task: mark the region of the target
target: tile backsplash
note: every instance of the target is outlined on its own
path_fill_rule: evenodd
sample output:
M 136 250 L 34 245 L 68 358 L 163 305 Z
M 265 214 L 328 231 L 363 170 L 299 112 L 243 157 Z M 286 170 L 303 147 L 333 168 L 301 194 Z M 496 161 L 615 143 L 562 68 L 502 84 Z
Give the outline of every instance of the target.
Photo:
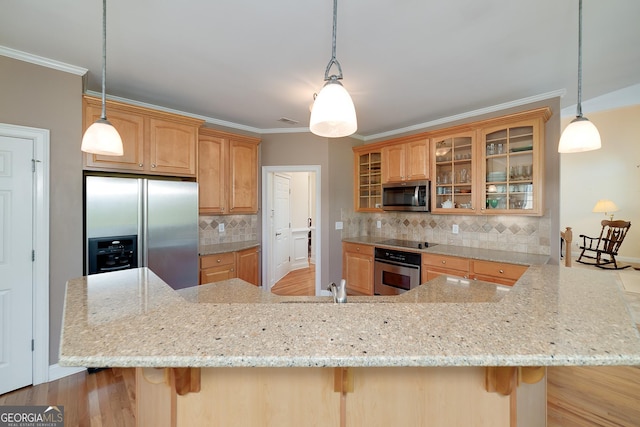
M 223 215 L 213 216 L 199 215 L 199 238 L 201 246 L 223 243 L 228 243 L 245 241 L 258 240 L 258 215 Z M 224 225 L 224 231 L 220 233 L 219 228 L 220 223 Z
M 435 215 L 424 213 L 397 213 L 393 212 L 377 213 L 359 213 L 343 210 L 341 216 L 344 227 L 342 234 L 343 238 L 365 236 L 403 239 L 468 247 L 498 250 L 506 250 L 525 253 L 550 255 L 550 221 L 549 217 L 505 216 Z M 458 224 L 459 234 L 453 234 L 452 229 L 454 224 Z M 379 220 L 382 228 L 376 227 Z

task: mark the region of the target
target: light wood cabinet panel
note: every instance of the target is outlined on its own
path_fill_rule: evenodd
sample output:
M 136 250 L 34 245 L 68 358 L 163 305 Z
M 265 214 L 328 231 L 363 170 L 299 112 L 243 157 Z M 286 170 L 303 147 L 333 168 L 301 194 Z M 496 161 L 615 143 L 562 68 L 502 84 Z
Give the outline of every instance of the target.
M 259 287 L 260 283 L 259 258 L 260 251 L 258 247 L 250 248 L 236 252 L 237 277 Z
M 258 165 L 257 144 L 253 142 L 247 142 L 234 139 L 231 139 L 229 143 L 229 172 L 230 182 L 229 207 L 230 213 L 253 213 L 257 212 L 257 173 Z
M 235 278 L 237 277 L 236 268 L 236 257 L 235 252 L 229 252 L 227 253 L 215 254 L 203 256 L 200 257 L 200 284 L 205 284 Z
M 257 178 L 258 170 L 258 147 L 260 139 L 241 136 L 206 128 L 201 128 L 198 143 L 198 154 L 199 212 L 206 214 L 237 214 L 256 213 L 258 209 L 258 182 Z
M 197 179 L 199 186 L 199 209 L 200 213 L 214 214 L 220 214 L 224 213 L 227 197 L 227 178 L 228 174 L 226 161 L 228 144 L 225 138 L 207 135 L 201 132 L 199 136 L 198 149 L 198 175 Z
M 182 124 L 174 123 L 164 120 L 149 118 L 149 126 L 150 166 L 155 172 L 170 175 L 196 175 L 196 161 L 197 151 L 196 144 L 198 132 L 197 127 Z
M 429 179 L 429 160 L 430 156 L 429 143 L 428 139 L 422 138 L 417 140 L 401 143 L 396 143 L 382 147 L 382 183 Z
M 109 156 L 85 153 L 84 155 L 86 168 L 95 169 L 101 168 L 114 170 L 135 171 L 140 172 L 144 171 L 144 118 L 141 116 L 110 109 L 108 111 L 108 119 L 117 130 L 122 140 L 123 146 L 123 156 Z M 84 128 L 85 130 L 101 117 L 101 106 L 87 103 L 85 101 L 84 110 Z
M 346 280 L 347 292 L 351 294 L 364 295 L 373 295 L 374 265 L 374 247 L 367 245 L 361 245 L 350 243 L 343 243 L 343 276 Z
M 506 263 L 487 261 L 482 261 L 474 260 L 472 263 L 472 269 L 471 273 L 473 279 L 512 286 L 522 275 L 527 270 L 528 266 L 518 265 Z
M 107 101 L 107 116 L 123 139 L 124 156 L 104 156 L 84 153 L 84 168 L 90 170 L 128 172 L 155 175 L 196 177 L 197 168 L 197 141 L 198 129 L 204 121 L 201 120 L 113 101 Z M 101 114 L 101 99 L 85 95 L 83 99 L 84 111 L 84 127 L 85 131 Z
M 433 279 L 441 275 L 451 275 L 459 277 L 468 278 L 470 270 L 470 260 L 466 258 L 457 257 L 435 254 L 423 254 L 422 259 L 421 280 L 423 283 Z

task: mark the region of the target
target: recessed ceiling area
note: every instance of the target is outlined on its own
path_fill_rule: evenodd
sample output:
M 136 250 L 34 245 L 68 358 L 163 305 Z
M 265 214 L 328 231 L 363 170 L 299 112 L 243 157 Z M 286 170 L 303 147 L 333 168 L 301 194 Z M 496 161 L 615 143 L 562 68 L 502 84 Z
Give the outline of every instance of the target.
M 526 2 L 507 0 L 396 1 L 371 1 L 338 0 L 337 57 L 345 74 L 342 83 L 352 96 L 358 116 L 358 136 L 366 138 L 484 108 L 565 90 L 562 107 L 576 104 L 577 74 L 578 0 L 542 0 Z M 219 1 L 201 0 L 169 1 L 143 1 L 107 0 L 107 94 L 205 117 L 232 126 L 256 132 L 306 131 L 314 93 L 322 89 L 325 68 L 331 56 L 333 1 L 253 0 Z M 88 69 L 87 90 L 100 92 L 102 49 L 102 1 L 60 0 L 55 2 L 0 0 L 0 46 Z M 640 83 L 640 2 L 636 0 L 583 1 L 583 96 L 585 100 Z

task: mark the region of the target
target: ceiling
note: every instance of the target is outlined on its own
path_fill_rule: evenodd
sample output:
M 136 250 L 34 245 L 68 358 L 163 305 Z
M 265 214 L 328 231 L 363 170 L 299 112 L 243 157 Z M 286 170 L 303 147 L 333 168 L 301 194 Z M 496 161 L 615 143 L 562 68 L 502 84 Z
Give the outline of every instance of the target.
M 561 102 L 563 108 L 576 103 L 577 68 L 578 0 L 454 0 L 444 1 L 428 0 L 366 1 L 344 0 L 338 1 L 337 58 L 343 68 L 343 83 L 352 96 L 360 123 L 356 134 L 366 140 L 410 127 L 511 102 L 566 93 Z M 107 94 L 204 117 L 211 122 L 260 133 L 306 131 L 313 94 L 321 89 L 326 66 L 331 58 L 332 0 L 136 0 L 109 0 L 107 6 Z M 88 69 L 87 90 L 100 92 L 101 66 L 102 2 L 98 0 L 0 0 L 0 46 Z M 583 7 L 583 101 L 640 83 L 640 0 L 585 0 Z M 278 121 L 283 117 L 300 122 L 292 125 Z

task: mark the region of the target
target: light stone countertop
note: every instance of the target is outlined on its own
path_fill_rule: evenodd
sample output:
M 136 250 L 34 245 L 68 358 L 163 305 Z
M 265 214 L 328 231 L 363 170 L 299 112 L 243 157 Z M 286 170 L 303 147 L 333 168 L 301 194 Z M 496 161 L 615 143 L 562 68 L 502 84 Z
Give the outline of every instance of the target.
M 215 244 L 207 245 L 201 245 L 199 248 L 199 255 L 201 256 L 217 254 L 221 253 L 234 252 L 255 247 L 260 246 L 260 242 L 252 240 L 253 241 L 247 241 L 224 243 Z
M 175 291 L 146 268 L 94 275 L 71 280 L 67 283 L 59 364 L 63 366 L 225 367 L 444 366 L 640 365 L 640 337 L 623 299 L 620 279 L 616 272 L 603 272 L 546 265 L 531 266 L 512 288 L 442 276 L 398 297 L 350 297 L 348 304 L 333 304 L 328 297 L 277 297 L 238 279 Z
M 406 251 L 444 255 L 461 257 L 479 260 L 492 261 L 523 265 L 539 265 L 546 264 L 549 259 L 548 255 L 531 254 L 509 251 L 494 250 L 450 245 L 439 244 L 423 249 L 406 248 L 382 244 L 381 242 L 390 239 L 381 237 L 361 236 L 363 237 L 345 238 L 341 241 L 345 242 L 363 244 L 380 247 L 386 247 Z

